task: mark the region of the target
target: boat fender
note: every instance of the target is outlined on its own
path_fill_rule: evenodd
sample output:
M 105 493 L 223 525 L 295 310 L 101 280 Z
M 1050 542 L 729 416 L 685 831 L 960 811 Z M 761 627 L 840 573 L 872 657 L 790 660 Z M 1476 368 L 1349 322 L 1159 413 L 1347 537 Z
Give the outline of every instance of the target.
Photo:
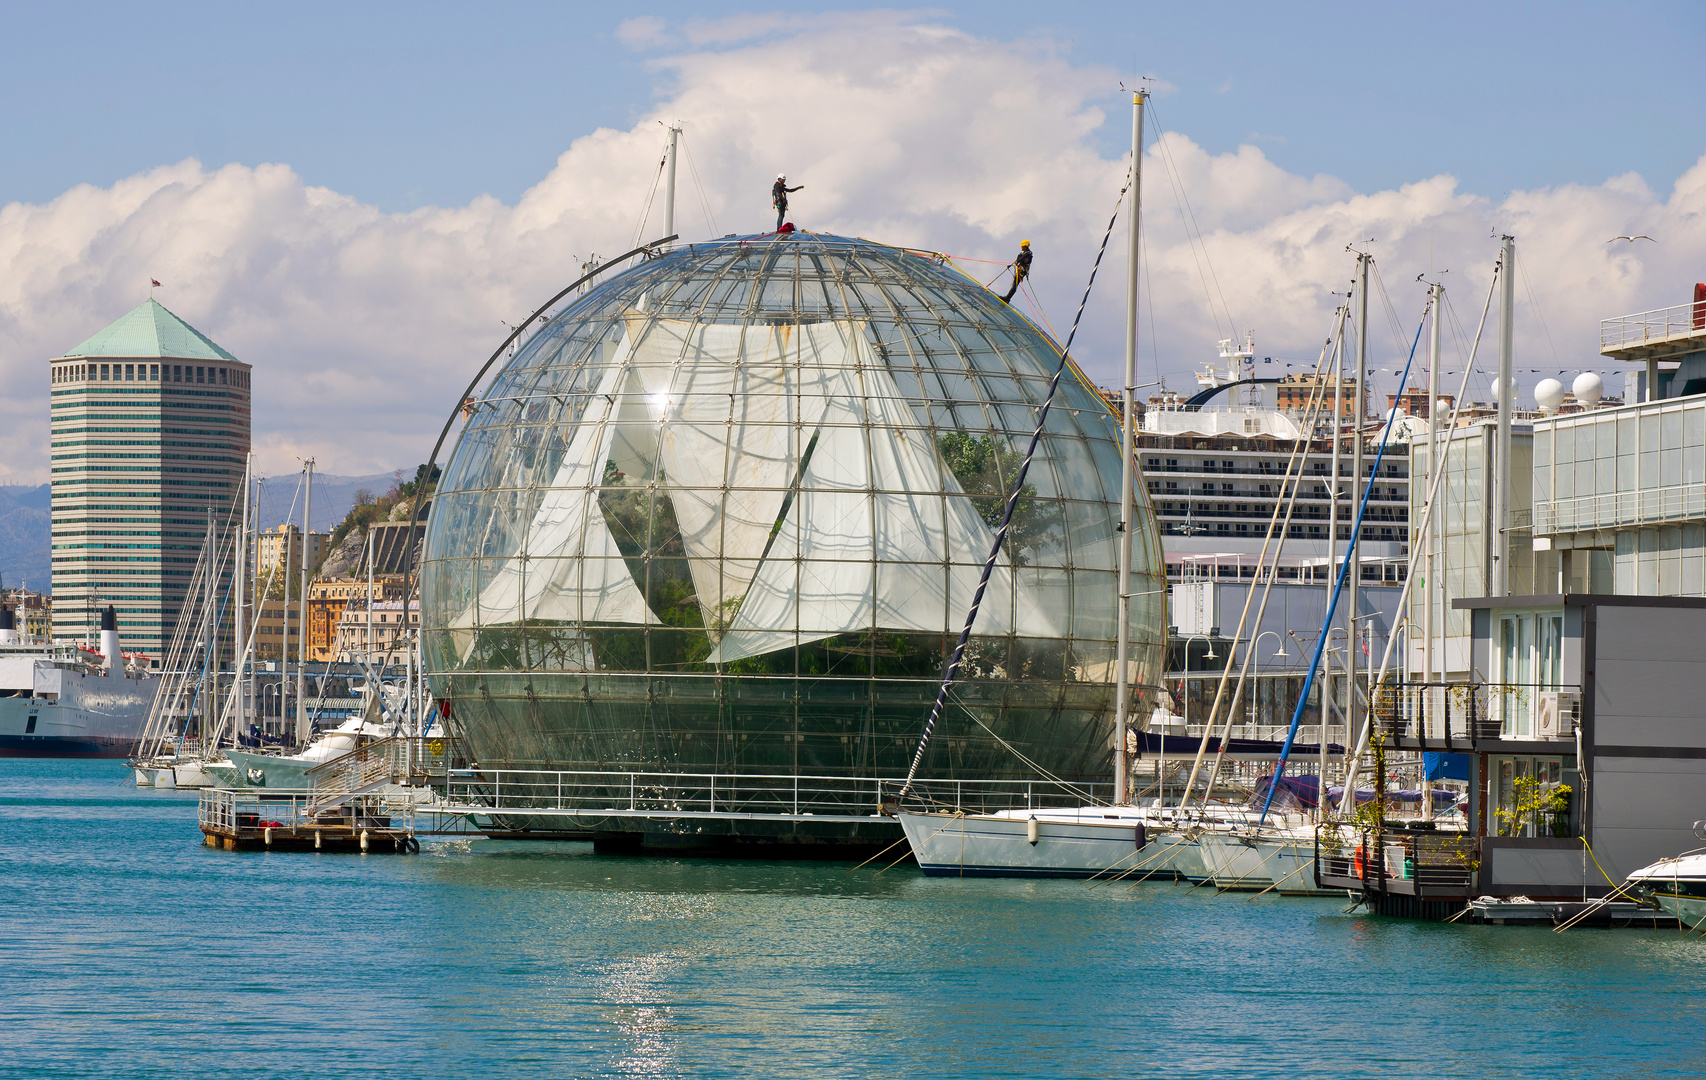
M 367 829 L 361 831 L 359 839 L 360 849 L 363 852 L 367 852 L 369 848 L 369 843 Z
M 1355 852 L 1353 862 L 1353 873 L 1356 878 L 1361 879 L 1365 877 L 1365 867 L 1364 852 L 1363 848 L 1359 845 Z
M 1138 822 L 1134 828 L 1135 849 L 1139 850 L 1143 849 L 1147 843 L 1147 833 L 1146 824 L 1142 822 Z
M 320 850 L 322 847 L 321 831 L 315 829 L 314 836 L 314 846 L 316 850 Z
M 408 853 L 417 855 L 420 851 L 420 844 L 417 838 L 413 836 L 408 836 L 405 841 L 405 848 Z
M 269 848 L 272 846 L 272 829 L 269 827 L 264 829 L 264 845 Z
M 1028 819 L 1026 827 L 1026 832 L 1027 842 L 1033 846 L 1039 842 L 1040 836 L 1040 827 L 1037 820 L 1034 816 Z

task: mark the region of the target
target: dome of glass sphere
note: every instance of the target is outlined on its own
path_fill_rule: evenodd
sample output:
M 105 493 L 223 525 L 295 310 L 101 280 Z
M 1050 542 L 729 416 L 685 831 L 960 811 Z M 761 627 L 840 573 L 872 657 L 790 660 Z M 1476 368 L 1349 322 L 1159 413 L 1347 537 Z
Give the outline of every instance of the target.
M 896 777 L 905 774 L 974 591 L 1060 353 L 1045 335 L 997 297 L 938 258 L 855 239 L 797 233 L 684 245 L 605 280 L 548 321 L 491 380 L 448 458 L 432 510 L 422 567 L 424 642 L 435 693 L 448 698 L 473 757 L 485 767 Z M 1059 778 L 1107 783 L 1111 774 L 1120 459 L 1118 418 L 1074 369 L 1063 380 L 953 693 L 919 775 L 940 778 Z M 1138 483 L 1131 628 L 1134 685 L 1153 687 L 1164 647 L 1164 570 L 1153 515 Z

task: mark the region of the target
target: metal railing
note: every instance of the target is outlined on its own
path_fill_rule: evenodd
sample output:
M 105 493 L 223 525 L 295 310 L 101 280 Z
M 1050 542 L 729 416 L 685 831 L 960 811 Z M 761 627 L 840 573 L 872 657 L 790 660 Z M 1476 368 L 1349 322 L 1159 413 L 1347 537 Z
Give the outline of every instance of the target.
M 1570 737 L 1577 717 L 1572 710 L 1556 715 L 1556 730 L 1542 735 L 1539 730 L 1545 704 L 1573 709 L 1579 698 L 1579 684 L 1463 682 L 1394 682 L 1376 687 L 1371 709 L 1378 732 L 1390 739 L 1421 738 L 1447 742 L 1517 738 L 1506 734 L 1506 717 L 1519 715 L 1529 720 L 1532 734 L 1523 741 Z M 1558 695 L 1557 701 L 1542 701 L 1543 695 Z
M 364 744 L 347 753 L 306 770 L 305 774 L 314 789 L 344 792 L 356 791 L 384 782 L 424 784 L 443 782 L 450 772 L 467 764 L 455 740 L 414 736 L 392 736 Z
M 482 813 L 664 817 L 839 816 L 871 817 L 896 800 L 905 782 L 901 777 L 882 778 L 763 774 L 469 769 L 450 772 L 446 796 L 450 803 Z M 1080 806 L 1105 802 L 1113 796 L 1112 783 L 1065 785 L 1049 781 L 957 780 L 914 780 L 907 801 L 935 809 L 951 809 L 972 813 Z
M 1706 518 L 1706 483 L 1696 482 L 1644 490 L 1608 492 L 1537 502 L 1534 508 L 1534 532 L 1541 535 L 1564 533 Z
M 1331 879 L 1332 883 L 1360 882 L 1365 892 L 1390 892 L 1400 882 L 1395 891 L 1420 895 L 1425 892 L 1469 894 L 1479 862 L 1479 838 L 1458 833 L 1388 829 L 1360 830 L 1352 826 L 1325 826 L 1317 832 L 1316 865 L 1318 879 Z
M 1706 332 L 1706 302 L 1697 301 L 1664 308 L 1602 320 L 1601 325 L 1601 351 Z
M 283 791 L 271 789 L 235 789 L 209 788 L 202 791 L 198 806 L 198 823 L 201 828 L 228 835 L 269 828 L 284 832 L 332 827 L 359 828 L 373 827 L 414 830 L 414 807 L 406 801 L 393 803 L 374 796 L 366 796 L 336 808 L 336 820 L 328 819 L 327 811 L 315 808 L 323 793 L 315 791 Z

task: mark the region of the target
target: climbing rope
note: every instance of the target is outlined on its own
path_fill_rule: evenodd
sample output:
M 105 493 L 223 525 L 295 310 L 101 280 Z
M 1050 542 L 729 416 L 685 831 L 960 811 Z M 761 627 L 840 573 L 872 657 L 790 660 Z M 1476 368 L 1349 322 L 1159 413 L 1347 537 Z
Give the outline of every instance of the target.
M 992 573 L 1011 526 L 1012 519 L 1043 432 L 1051 406 L 1069 361 L 1070 350 L 1091 292 L 1121 205 L 1130 187 L 1133 171 L 1128 171 L 1100 246 L 1084 293 L 1039 414 L 1037 424 L 1005 505 L 1003 515 L 985 564 L 961 633 L 946 670 L 935 702 L 923 730 L 906 778 L 897 798 L 905 798 L 909 793 L 934 728 L 942 713 L 949 691 L 963 658 Z

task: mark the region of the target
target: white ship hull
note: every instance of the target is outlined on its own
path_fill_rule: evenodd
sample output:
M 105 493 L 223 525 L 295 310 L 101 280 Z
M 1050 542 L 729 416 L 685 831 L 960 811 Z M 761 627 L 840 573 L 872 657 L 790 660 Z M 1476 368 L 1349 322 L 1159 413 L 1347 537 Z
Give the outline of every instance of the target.
M 56 684 L 49 693 L 0 697 L 0 756 L 126 758 L 136 751 L 158 682 L 155 678 L 110 677 L 53 668 L 40 674 Z
M 932 876 L 1090 877 L 1105 873 L 1127 880 L 1180 877 L 1177 863 L 1190 867 L 1201 863 L 1192 852 L 1196 844 L 1175 831 L 1159 831 L 1140 813 L 1131 809 L 1091 808 L 1080 811 L 1040 811 L 989 815 L 920 814 L 902 811 L 897 814 L 922 872 Z M 1030 841 L 1031 819 L 1036 819 L 1036 843 Z M 1144 845 L 1138 844 L 1140 826 Z

